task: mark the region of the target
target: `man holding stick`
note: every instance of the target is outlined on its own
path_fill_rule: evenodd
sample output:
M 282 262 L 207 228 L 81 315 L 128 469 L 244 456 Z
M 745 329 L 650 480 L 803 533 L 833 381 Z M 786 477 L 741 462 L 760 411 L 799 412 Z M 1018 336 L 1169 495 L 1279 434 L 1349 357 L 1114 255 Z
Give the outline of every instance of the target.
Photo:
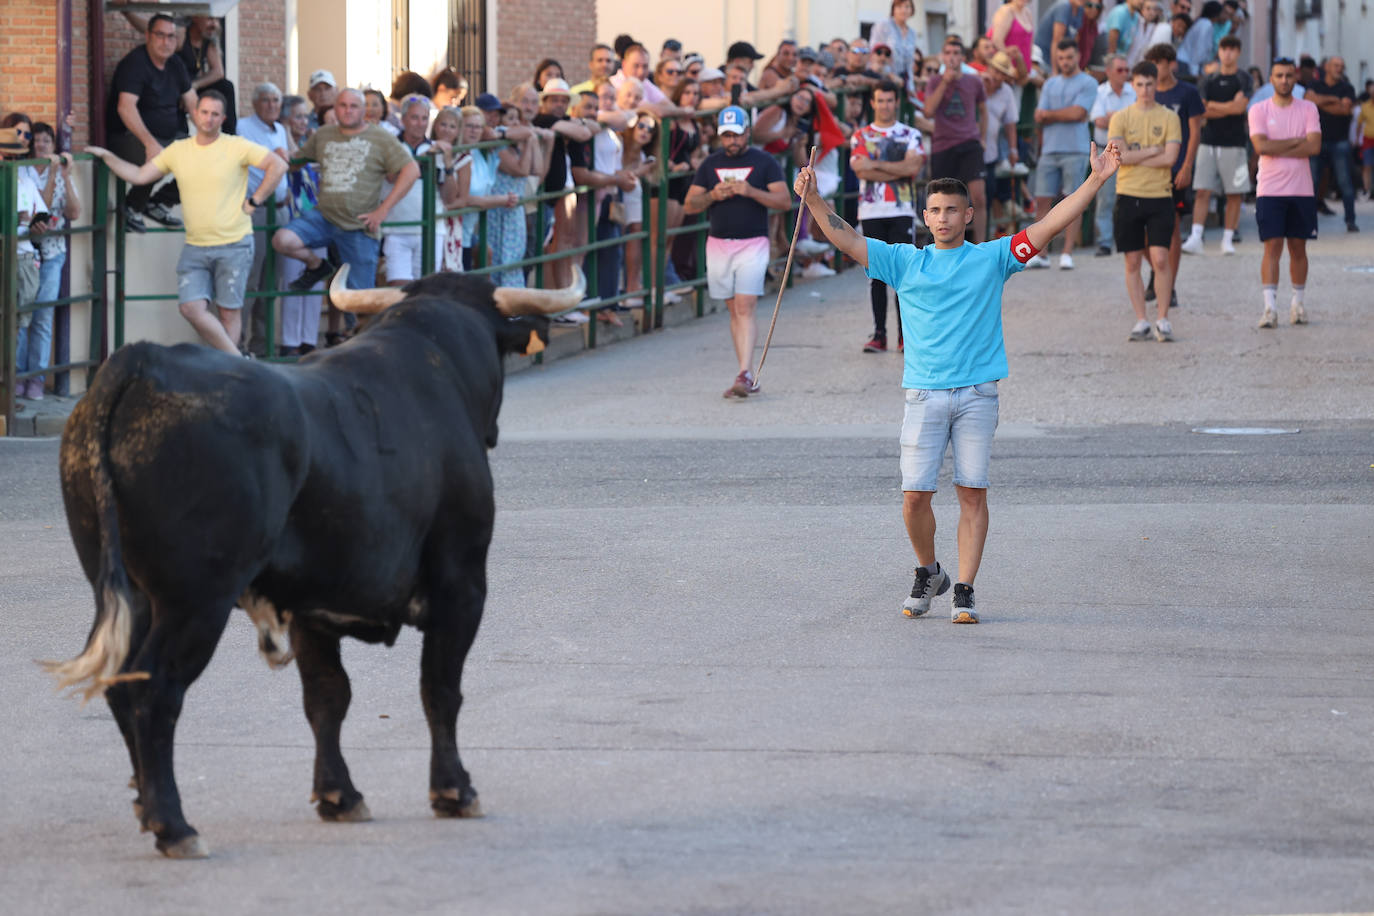
M 1105 181 L 1117 171 L 1122 153 L 1113 141 L 1101 153 L 1091 144 L 1091 175 L 1040 220 L 1015 235 L 975 245 L 963 237 L 974 216 L 966 186 L 955 178 L 929 182 L 924 220 L 935 242 L 924 248 L 864 238 L 836 214 L 816 190 L 814 171 L 804 167 L 793 185 L 832 244 L 863 266 L 870 278 L 882 280 L 896 289 L 905 341 L 903 382 L 907 404 L 900 440 L 904 522 L 918 562 L 911 596 L 902 603 L 906 617 L 925 616 L 933 597 L 950 589 L 950 574 L 936 561 L 935 518 L 931 505 L 946 447 L 953 443 L 954 483 L 960 506 L 958 529 L 958 577 L 952 598 L 953 623 L 978 623 L 973 588 L 988 530 L 987 488 L 990 447 L 998 416 L 997 382 L 1008 374 L 1001 319 L 1003 283 L 1084 213 Z

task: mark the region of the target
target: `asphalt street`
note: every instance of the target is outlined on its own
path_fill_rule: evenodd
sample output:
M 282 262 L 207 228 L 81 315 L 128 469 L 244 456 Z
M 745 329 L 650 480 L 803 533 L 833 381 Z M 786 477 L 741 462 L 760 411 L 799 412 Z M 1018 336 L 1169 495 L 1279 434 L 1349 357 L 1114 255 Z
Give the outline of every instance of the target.
M 406 630 L 394 648 L 346 645 L 354 696 L 343 747 L 375 821 L 324 825 L 308 805 L 313 747 L 294 670 L 268 670 L 246 615 L 235 614 L 210 667 L 189 693 L 178 734 L 177 769 L 185 810 L 213 852 L 205 862 L 164 861 L 131 816 L 127 757 L 108 709 L 59 697 L 34 660 L 74 656 L 89 630 L 94 605 L 65 531 L 53 440 L 0 440 L 0 612 L 12 635 L 0 643 L 0 762 L 8 803 L 0 808 L 0 897 L 11 912 L 129 914 L 240 913 L 983 913 L 1264 914 L 1374 911 L 1374 678 L 1374 598 L 1374 375 L 1370 245 L 1325 219 L 1306 300 L 1311 325 L 1259 331 L 1258 246 L 1184 261 L 1175 344 L 1131 343 L 1119 260 L 1080 255 L 1078 270 L 1029 272 L 1008 282 L 1005 317 L 1010 367 L 993 455 L 992 530 L 978 586 L 980 626 L 950 626 L 947 595 L 927 620 L 901 617 L 913 559 L 902 527 L 896 455 L 902 404 L 898 354 L 863 355 L 868 293 L 857 271 L 789 291 L 757 399 L 729 403 L 719 396 L 734 373 L 723 314 L 510 376 L 493 463 L 499 509 L 486 618 L 466 671 L 459 743 L 489 816 L 479 821 L 437 821 L 427 807 L 428 736 L 418 696 L 419 634 Z M 956 504 L 946 469 L 936 501 L 941 560 L 952 564 Z M 1224 436 L 1195 430 L 1255 426 L 1281 434 Z

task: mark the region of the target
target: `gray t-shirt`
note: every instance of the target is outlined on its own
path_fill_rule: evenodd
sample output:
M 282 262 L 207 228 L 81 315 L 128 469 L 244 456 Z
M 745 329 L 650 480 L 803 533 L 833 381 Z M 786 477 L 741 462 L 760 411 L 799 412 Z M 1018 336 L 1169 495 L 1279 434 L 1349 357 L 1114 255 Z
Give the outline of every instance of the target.
M 412 160 L 408 151 L 391 133 L 374 124 L 351 136 L 345 135 L 338 125 L 324 125 L 300 147 L 299 156 L 318 161 L 320 178 L 317 209 L 329 222 L 342 229 L 353 230 L 364 228 L 359 215 L 374 210 L 380 202 L 386 176 L 395 174 Z

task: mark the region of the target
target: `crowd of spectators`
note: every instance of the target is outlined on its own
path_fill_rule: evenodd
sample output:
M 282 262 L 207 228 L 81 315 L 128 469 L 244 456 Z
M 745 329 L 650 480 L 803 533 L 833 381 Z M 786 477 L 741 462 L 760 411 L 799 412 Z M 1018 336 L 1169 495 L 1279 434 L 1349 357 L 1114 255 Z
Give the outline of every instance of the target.
M 966 182 L 975 208 L 972 239 L 1001 236 L 1071 192 L 1083 179 L 1089 139 L 1104 143 L 1111 116 L 1134 101 L 1128 74 L 1146 56 L 1162 66 L 1156 98 L 1181 116 L 1184 137 L 1172 175 L 1188 196 L 1176 206 L 1194 225 L 1183 252 L 1198 251 L 1211 197 L 1224 200 L 1225 251 L 1238 239 L 1239 184 L 1216 181 L 1239 144 L 1236 121 L 1269 90 L 1261 70 L 1236 71 L 1233 34 L 1248 16 L 1246 0 L 1139 0 L 1059 0 L 1034 19 L 1029 0 L 1006 0 L 981 36 L 948 35 L 931 48 L 910 0 L 895 0 L 867 35 L 809 46 L 785 38 L 767 55 L 745 40 L 732 43 L 719 61 L 668 38 L 656 50 L 628 35 L 591 47 L 585 61 L 540 60 L 527 82 L 470 95 L 467 80 L 455 70 L 400 74 L 390 87 L 345 87 L 325 68 L 310 74 L 305 97 L 285 95 L 270 82 L 252 88 L 252 113 L 237 119 L 214 18 L 196 16 L 182 23 L 125 13 L 146 37 L 118 63 L 110 93 L 109 146 L 132 164 L 150 161 L 186 130 L 199 93 L 217 88 L 228 102 L 223 132 L 239 134 L 297 164 L 253 219 L 257 228 L 251 289 L 265 292 L 265 255 L 279 252 L 283 354 L 306 353 L 319 343 L 318 285 L 339 263 L 350 263 L 352 285 L 400 284 L 436 269 L 472 270 L 478 262 L 504 266 L 532 256 L 538 243 L 556 258 L 542 271 L 545 286 L 568 286 L 587 242 L 590 211 L 596 240 L 613 240 L 647 226 L 657 242 L 660 181 L 666 181 L 668 228 L 683 224 L 686 194 L 704 160 L 721 147 L 714 115 L 731 105 L 748 112 L 752 145 L 795 167 L 816 147 L 821 193 L 849 192 L 840 212 L 884 239 L 898 233 L 919 242 L 922 180 L 952 177 Z M 1323 210 L 1327 185 L 1340 195 L 1351 232 L 1356 182 L 1368 193 L 1374 160 L 1374 108 L 1368 85 L 1358 99 L 1338 57 L 1322 62 L 1303 60 L 1299 89 L 1320 107 L 1323 144 L 1311 164 Z M 31 256 L 41 282 L 26 301 L 48 298 L 66 249 L 62 239 L 27 242 L 27 226 L 41 212 L 56 226 L 80 209 L 52 128 L 12 113 L 26 148 L 4 154 L 48 157 L 52 165 L 30 169 L 21 185 L 21 253 Z M 638 243 L 596 250 L 598 297 L 618 305 L 596 310 L 600 320 L 619 325 L 619 311 L 641 304 L 643 267 Z M 124 223 L 139 232 L 148 220 L 178 227 L 176 183 L 130 189 Z M 426 158 L 435 162 L 435 211 L 486 210 L 485 233 L 475 212 L 439 217 L 433 263 L 421 263 L 422 183 L 416 179 Z M 44 367 L 50 351 L 50 316 L 22 320 L 20 368 Z M 671 287 L 702 270 L 691 237 L 677 238 L 662 269 Z M 809 228 L 798 247 L 805 275 L 826 276 L 834 250 Z M 1094 232 L 1099 254 L 1111 254 L 1114 181 L 1102 189 Z M 261 353 L 266 338 L 260 302 L 245 319 L 242 346 Z M 886 344 L 887 291 L 874 288 L 872 350 Z M 507 286 L 533 282 L 534 269 L 506 266 L 492 279 Z M 333 313 L 324 342 L 342 340 L 352 317 Z M 1070 229 L 1059 257 L 1060 269 L 1071 269 L 1078 228 Z M 776 217 L 769 227 L 775 256 L 788 242 Z M 27 383 L 20 394 L 41 395 L 42 381 Z M 250 196 L 263 176 L 256 170 L 249 177 Z M 268 209 L 278 230 L 267 239 Z

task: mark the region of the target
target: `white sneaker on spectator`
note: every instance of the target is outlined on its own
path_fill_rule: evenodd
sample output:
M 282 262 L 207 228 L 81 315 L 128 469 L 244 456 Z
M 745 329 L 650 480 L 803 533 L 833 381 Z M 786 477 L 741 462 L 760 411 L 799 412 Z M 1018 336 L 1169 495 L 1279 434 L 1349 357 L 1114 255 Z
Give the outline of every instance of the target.
M 681 297 L 669 290 L 665 290 L 663 297 L 664 304 L 674 304 L 681 301 Z
M 1275 328 L 1277 325 L 1277 312 L 1273 309 L 1266 308 L 1258 325 L 1259 328 Z
M 1203 254 L 1203 241 L 1201 236 L 1190 235 L 1182 243 L 1181 248 L 1182 252 L 1192 255 Z
M 1074 269 L 1074 263 L 1070 254 L 1062 252 L 1059 263 L 1059 268 L 1062 270 L 1070 270 Z
M 813 256 L 829 254 L 832 246 L 818 240 L 806 238 L 798 241 L 797 249 L 804 255 Z
M 1307 318 L 1305 312 L 1304 306 L 1295 302 L 1290 306 L 1290 322 L 1294 325 L 1301 325 L 1307 323 Z
M 811 263 L 804 268 L 802 272 L 803 277 L 810 279 L 814 279 L 834 276 L 836 272 L 819 259 Z
M 1129 340 L 1134 341 L 1143 341 L 1148 339 L 1151 333 L 1151 326 L 1149 321 L 1141 319 L 1135 324 L 1129 335 Z
M 1155 323 L 1154 330 L 1154 336 L 1158 342 L 1168 342 L 1173 340 L 1171 323 L 1166 319 L 1160 319 Z
M 1030 259 L 1026 264 L 1028 268 L 1037 269 L 1048 269 L 1051 265 L 1049 259 L 1041 253 Z
M 1232 255 L 1236 254 L 1236 249 L 1233 242 L 1229 241 L 1223 241 L 1220 251 L 1224 255 Z
M 589 318 L 585 312 L 579 311 L 575 311 L 553 318 L 553 323 L 565 325 L 578 325 L 588 323 Z

